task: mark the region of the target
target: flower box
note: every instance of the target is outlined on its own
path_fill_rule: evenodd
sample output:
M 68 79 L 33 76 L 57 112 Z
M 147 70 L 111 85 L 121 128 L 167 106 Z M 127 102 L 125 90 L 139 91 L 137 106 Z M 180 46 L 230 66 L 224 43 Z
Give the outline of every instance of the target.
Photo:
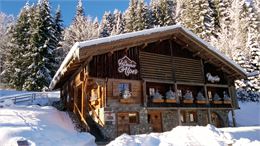
M 195 103 L 200 104 L 206 104 L 208 102 L 205 100 L 196 100 Z
M 224 100 L 224 104 L 231 104 L 231 100 Z
M 176 103 L 176 99 L 166 99 L 165 102 L 168 103 Z
M 189 103 L 187 104 L 193 103 L 193 100 L 189 99 L 185 99 L 184 98 L 183 103 Z
M 164 101 L 164 99 L 152 99 L 152 102 L 155 103 L 163 103 Z
M 224 102 L 220 101 L 211 101 L 215 104 L 222 104 Z
M 132 98 L 128 98 L 124 99 L 125 98 L 121 99 L 120 98 L 120 103 L 127 104 L 129 104 L 134 103 L 134 99 Z

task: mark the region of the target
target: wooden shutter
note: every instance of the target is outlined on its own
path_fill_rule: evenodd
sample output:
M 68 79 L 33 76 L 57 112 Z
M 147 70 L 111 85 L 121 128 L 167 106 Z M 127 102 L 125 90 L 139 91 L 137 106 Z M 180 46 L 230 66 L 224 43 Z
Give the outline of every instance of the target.
M 204 82 L 203 77 L 202 71 L 201 67 L 202 68 L 200 60 L 191 59 L 179 57 L 173 57 L 173 66 L 175 71 L 175 75 L 176 81 L 191 82 L 199 83 L 203 83 Z
M 171 56 L 164 55 L 153 53 L 144 52 L 140 52 L 140 58 L 141 74 L 142 78 L 158 79 L 167 80 L 173 80 L 173 72 Z

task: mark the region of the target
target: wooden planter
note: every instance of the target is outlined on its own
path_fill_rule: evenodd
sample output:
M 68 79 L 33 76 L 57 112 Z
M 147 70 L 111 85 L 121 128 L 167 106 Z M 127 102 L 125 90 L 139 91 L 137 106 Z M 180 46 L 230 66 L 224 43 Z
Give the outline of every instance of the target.
M 120 103 L 127 104 L 129 104 L 134 103 L 134 99 L 132 98 L 129 98 L 125 99 L 120 99 Z
M 231 100 L 224 100 L 224 104 L 231 104 Z
M 176 99 L 166 99 L 165 102 L 168 103 L 176 103 Z
M 189 104 L 193 103 L 193 100 L 188 99 L 184 99 L 183 102 L 184 103 L 188 103 Z
M 200 104 L 206 104 L 208 102 L 205 100 L 196 100 L 195 103 Z
M 152 99 L 152 102 L 155 103 L 163 103 L 164 101 L 164 99 Z
M 220 101 L 212 101 L 214 105 L 215 104 L 222 104 L 224 102 Z

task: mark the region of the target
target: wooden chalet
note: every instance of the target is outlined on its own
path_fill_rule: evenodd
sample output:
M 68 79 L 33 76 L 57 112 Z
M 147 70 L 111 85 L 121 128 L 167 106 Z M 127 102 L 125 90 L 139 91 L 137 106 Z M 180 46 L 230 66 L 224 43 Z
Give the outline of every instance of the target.
M 95 135 L 105 135 L 110 138 L 114 138 L 123 133 L 136 134 L 167 131 L 179 125 L 202 125 L 213 124 L 218 127 L 224 127 L 228 126 L 228 113 L 232 111 L 234 127 L 235 123 L 233 110 L 238 108 L 234 80 L 239 79 L 246 78 L 246 74 L 243 69 L 217 50 L 188 30 L 179 25 L 174 25 L 118 35 L 109 37 L 96 39 L 77 43 L 72 47 L 53 79 L 50 85 L 50 89 L 60 89 L 61 93 L 61 99 L 67 110 L 72 111 L 79 117 L 86 129 Z

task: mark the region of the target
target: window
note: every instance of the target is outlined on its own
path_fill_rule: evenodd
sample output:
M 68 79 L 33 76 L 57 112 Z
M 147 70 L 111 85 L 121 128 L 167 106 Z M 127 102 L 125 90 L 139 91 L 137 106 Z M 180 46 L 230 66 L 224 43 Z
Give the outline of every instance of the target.
M 137 113 L 129 113 L 129 123 L 135 124 L 138 123 L 138 117 Z
M 155 93 L 155 88 L 149 88 L 149 96 L 152 97 Z
M 208 95 L 209 101 L 212 101 L 212 95 L 211 91 L 208 91 Z
M 181 111 L 181 116 L 180 114 L 181 118 L 180 116 L 181 120 L 182 123 L 191 122 L 197 122 L 197 113 L 193 111 Z
M 124 98 L 127 98 L 131 96 L 130 93 L 131 95 L 130 90 L 131 92 L 130 88 L 131 90 L 130 85 L 129 83 L 120 83 L 118 86 L 119 95 L 122 97 L 125 96 Z

